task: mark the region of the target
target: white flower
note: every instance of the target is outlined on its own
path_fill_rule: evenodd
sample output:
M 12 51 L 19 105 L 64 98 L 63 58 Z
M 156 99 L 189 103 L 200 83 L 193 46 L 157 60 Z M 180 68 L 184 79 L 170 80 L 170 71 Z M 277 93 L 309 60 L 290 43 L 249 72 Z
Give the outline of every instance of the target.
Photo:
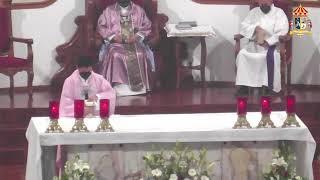
M 182 161 L 179 163 L 179 167 L 182 168 L 187 168 L 188 164 L 186 163 L 188 162 Z
M 283 157 L 280 158 L 274 159 L 272 161 L 272 166 L 278 166 L 287 168 L 288 166 L 287 161 L 286 163 Z
M 270 180 L 274 180 L 274 178 L 272 177 L 270 177 Z
M 79 164 L 75 162 L 74 164 L 73 162 L 73 170 L 79 170 L 80 168 Z
M 156 177 L 160 177 L 162 175 L 162 171 L 159 169 L 155 169 L 151 171 L 152 175 Z
M 210 179 L 206 176 L 201 176 L 201 180 L 208 180 Z
M 196 175 L 197 173 L 195 169 L 189 169 L 188 171 L 188 175 L 190 175 L 192 177 Z
M 198 177 L 196 176 L 192 179 L 194 180 L 198 180 Z
M 74 168 L 74 170 L 79 170 L 81 173 L 85 170 L 89 170 L 90 168 L 88 163 L 85 163 L 81 160 L 77 161 L 79 162 L 73 164 Z
M 280 151 L 279 150 L 275 150 L 273 153 L 273 157 L 274 157 L 278 158 L 279 156 Z
M 175 174 L 171 174 L 169 178 L 169 180 L 178 180 L 178 176 Z
M 298 176 L 295 176 L 295 179 L 298 180 L 302 180 L 302 177 Z

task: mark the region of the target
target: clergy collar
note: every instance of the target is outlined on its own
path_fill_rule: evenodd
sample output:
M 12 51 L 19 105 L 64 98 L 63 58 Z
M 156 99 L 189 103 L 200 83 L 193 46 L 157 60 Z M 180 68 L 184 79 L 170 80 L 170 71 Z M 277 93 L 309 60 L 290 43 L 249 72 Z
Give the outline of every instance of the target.
M 82 84 L 87 85 L 92 77 L 93 75 L 93 71 L 91 71 L 91 75 L 89 76 L 87 80 L 83 79 L 80 75 L 78 71 L 79 78 Z

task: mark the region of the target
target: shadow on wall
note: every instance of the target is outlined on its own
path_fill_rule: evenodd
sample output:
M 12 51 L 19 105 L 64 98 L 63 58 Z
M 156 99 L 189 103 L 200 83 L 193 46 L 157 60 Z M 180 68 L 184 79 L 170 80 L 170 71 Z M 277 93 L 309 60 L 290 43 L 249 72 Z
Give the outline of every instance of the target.
M 227 39 L 216 29 L 213 30 L 216 32 L 216 37 L 209 40 L 207 38 L 208 48 L 208 53 L 207 60 L 207 64 L 206 68 L 210 70 L 210 80 L 213 81 L 234 81 L 235 77 L 235 73 L 234 69 L 235 65 L 234 50 L 234 44 L 232 43 Z
M 76 26 L 76 24 L 74 22 L 75 18 L 78 16 L 83 14 L 84 13 L 85 5 L 85 0 L 75 0 L 74 3 L 75 3 L 74 8 L 70 12 L 65 15 L 61 23 L 60 29 L 66 40 L 67 41 L 69 41 L 73 35 L 74 33 L 74 28 L 69 28 L 72 26 Z
M 313 37 L 308 35 L 306 35 L 300 38 L 294 38 L 294 46 L 293 50 L 301 50 L 304 52 L 298 51 L 293 52 L 293 57 L 292 68 L 291 72 L 293 81 L 295 79 L 297 80 L 296 81 L 292 83 L 297 84 L 312 84 L 316 85 L 316 84 L 320 85 L 320 63 L 319 58 L 320 60 L 319 44 L 315 44 Z
M 84 14 L 85 4 L 85 0 L 74 0 L 74 8 L 65 15 L 62 20 L 60 26 L 60 30 L 65 40 L 64 42 L 68 42 L 73 36 L 76 30 L 77 26 L 75 23 L 75 20 L 77 16 L 82 15 Z M 52 58 L 54 61 L 51 61 L 51 64 L 54 65 L 58 62 L 55 61 L 57 55 L 56 49 L 54 47 L 51 54 Z M 51 80 L 50 78 L 49 82 Z

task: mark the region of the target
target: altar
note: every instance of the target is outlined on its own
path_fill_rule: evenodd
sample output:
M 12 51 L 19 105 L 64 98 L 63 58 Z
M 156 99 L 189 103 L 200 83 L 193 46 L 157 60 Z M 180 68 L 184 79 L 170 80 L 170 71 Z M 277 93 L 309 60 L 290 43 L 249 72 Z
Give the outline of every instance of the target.
M 298 174 L 305 177 L 310 180 L 313 180 L 312 163 L 316 146 L 314 139 L 308 129 L 301 120 L 297 117 L 301 127 L 293 128 L 280 128 L 286 118 L 286 112 L 272 112 L 271 117 L 277 128 L 271 129 L 234 129 L 232 128 L 237 119 L 237 113 L 186 114 L 164 114 L 142 115 L 114 115 L 110 118 L 110 122 L 115 132 L 107 133 L 99 133 L 95 131 L 100 122 L 99 118 L 84 119 L 90 133 L 69 133 L 74 123 L 74 118 L 62 118 L 58 120 L 65 133 L 47 134 L 45 132 L 50 120 L 46 117 L 35 117 L 31 119 L 26 134 L 28 141 L 28 154 L 26 174 L 26 180 L 51 179 L 43 172 L 49 172 L 43 167 L 50 167 L 43 164 L 46 152 L 54 152 L 55 145 L 66 145 L 69 150 L 69 155 L 74 154 L 80 154 L 84 160 L 89 161 L 90 165 L 98 175 L 98 179 L 112 179 L 110 173 L 114 173 L 113 177 L 117 176 L 119 180 L 127 174 L 143 169 L 142 156 L 147 152 L 154 151 L 153 147 L 160 148 L 170 148 L 177 142 L 185 143 L 195 150 L 203 146 L 208 150 L 208 160 L 215 162 L 215 179 L 233 179 L 234 176 L 229 158 L 231 150 L 235 148 L 242 148 L 253 156 L 248 165 L 250 172 L 250 179 L 261 179 L 260 174 L 263 169 L 271 159 L 272 150 L 277 147 L 277 141 L 283 140 L 290 141 L 297 157 L 297 170 Z M 251 112 L 247 114 L 247 118 L 252 127 L 256 127 L 261 119 L 261 113 L 257 112 Z M 54 162 L 54 156 L 47 156 Z

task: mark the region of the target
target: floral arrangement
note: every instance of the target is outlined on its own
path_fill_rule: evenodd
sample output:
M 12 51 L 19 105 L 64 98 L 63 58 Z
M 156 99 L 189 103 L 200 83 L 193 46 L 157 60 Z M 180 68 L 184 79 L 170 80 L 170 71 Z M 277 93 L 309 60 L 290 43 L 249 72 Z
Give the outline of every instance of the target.
M 295 164 L 296 158 L 292 150 L 288 144 L 284 141 L 281 141 L 279 145 L 279 149 L 278 149 L 273 152 L 273 157 L 272 161 L 269 165 L 265 173 L 263 173 L 263 178 L 266 180 L 304 180 L 304 178 L 296 174 L 296 169 Z
M 95 178 L 94 174 L 90 171 L 90 167 L 89 164 L 80 159 L 80 157 L 81 156 L 77 155 L 71 160 L 66 162 L 64 168 L 64 173 L 62 177 L 54 177 L 53 180 L 95 180 Z
M 209 163 L 206 159 L 207 150 L 203 148 L 197 153 L 191 151 L 188 147 L 184 147 L 181 143 L 177 143 L 173 150 L 174 151 L 160 151 L 160 153 L 156 153 L 148 154 L 143 157 L 146 167 L 145 175 L 145 179 L 150 180 L 210 180 L 213 175 L 212 171 L 214 167 L 214 162 Z

